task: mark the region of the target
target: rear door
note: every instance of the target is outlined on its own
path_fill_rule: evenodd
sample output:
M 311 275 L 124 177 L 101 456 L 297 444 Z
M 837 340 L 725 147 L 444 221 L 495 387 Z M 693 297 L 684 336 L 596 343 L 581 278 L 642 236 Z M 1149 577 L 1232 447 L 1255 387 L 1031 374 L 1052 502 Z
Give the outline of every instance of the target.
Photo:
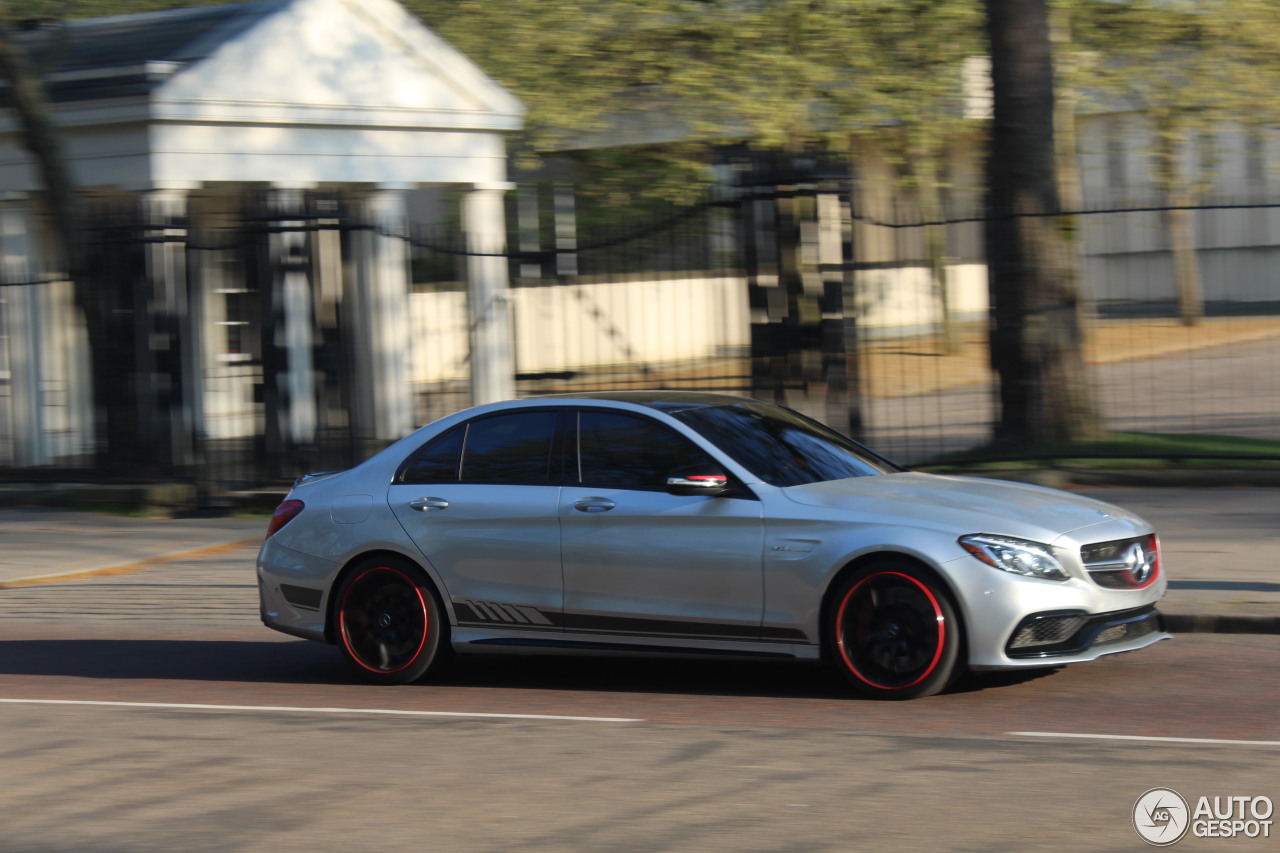
M 560 420 L 566 415 L 562 408 L 518 410 L 478 417 L 453 429 L 425 445 L 405 463 L 388 493 L 394 514 L 444 582 L 460 624 L 526 628 L 556 628 L 561 624 L 562 590 L 558 504 L 562 464 Z

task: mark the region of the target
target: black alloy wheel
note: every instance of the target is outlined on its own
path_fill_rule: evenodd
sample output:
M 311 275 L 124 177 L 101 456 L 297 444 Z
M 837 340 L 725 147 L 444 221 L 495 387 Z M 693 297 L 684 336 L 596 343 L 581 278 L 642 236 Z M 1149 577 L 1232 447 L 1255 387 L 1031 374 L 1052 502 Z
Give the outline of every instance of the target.
M 438 661 L 447 642 L 447 632 L 441 607 L 433 591 L 418 568 L 407 561 L 393 558 L 380 558 L 359 563 L 346 577 L 335 595 L 336 637 L 344 656 L 366 679 L 383 684 L 404 684 L 418 680 Z
M 947 687 L 959 672 L 959 655 L 963 643 L 962 630 L 948 591 L 936 577 L 912 561 L 891 559 L 868 564 L 844 580 L 829 601 L 826 624 L 826 654 L 859 693 L 872 698 L 908 699 L 934 695 Z

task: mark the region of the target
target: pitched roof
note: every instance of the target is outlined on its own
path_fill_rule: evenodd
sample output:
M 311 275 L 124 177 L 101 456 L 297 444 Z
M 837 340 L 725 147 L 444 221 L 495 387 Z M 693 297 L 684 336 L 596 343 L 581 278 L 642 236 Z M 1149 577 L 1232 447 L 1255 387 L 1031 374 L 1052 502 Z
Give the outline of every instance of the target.
M 55 75 L 134 66 L 150 62 L 190 62 L 207 56 L 216 45 L 252 26 L 264 17 L 282 6 L 281 0 L 261 0 L 255 2 L 172 10 L 74 21 L 17 33 L 15 41 L 26 48 L 34 61 L 44 65 L 52 61 L 50 72 Z
M 415 117 L 395 116 L 385 119 L 481 129 L 509 129 L 518 126 L 525 107 L 474 64 L 393 0 L 259 0 L 250 2 L 80 20 L 20 32 L 15 35 L 44 76 L 51 101 L 59 103 L 88 102 L 111 98 L 144 98 L 221 105 L 217 110 L 208 107 L 201 117 L 226 117 L 226 103 L 254 104 L 253 115 L 237 115 L 256 124 L 263 104 L 291 107 L 413 110 Z M 5 100 L 5 82 L 0 79 L 0 106 Z
M 183 65 L 205 58 L 220 44 L 250 28 L 289 0 L 261 0 L 254 2 L 87 19 L 34 27 L 14 33 L 14 41 L 26 50 L 34 65 L 45 73 L 49 92 L 54 101 L 82 100 L 144 94 L 163 80 L 163 76 L 148 72 L 158 64 Z

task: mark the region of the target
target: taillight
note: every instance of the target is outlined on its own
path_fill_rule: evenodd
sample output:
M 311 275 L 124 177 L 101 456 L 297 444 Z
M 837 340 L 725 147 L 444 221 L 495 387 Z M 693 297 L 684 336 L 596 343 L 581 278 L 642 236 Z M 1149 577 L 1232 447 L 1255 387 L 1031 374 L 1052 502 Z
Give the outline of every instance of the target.
M 299 500 L 285 500 L 275 509 L 268 528 L 266 536 L 268 538 L 273 535 L 303 511 L 305 504 Z

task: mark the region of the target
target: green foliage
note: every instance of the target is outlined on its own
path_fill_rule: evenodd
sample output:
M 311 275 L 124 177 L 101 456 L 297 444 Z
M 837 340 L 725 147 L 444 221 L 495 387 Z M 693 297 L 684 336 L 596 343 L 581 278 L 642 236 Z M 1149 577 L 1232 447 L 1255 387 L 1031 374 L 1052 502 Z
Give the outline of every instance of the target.
M 1154 132 L 1154 182 L 1164 190 L 1193 181 L 1198 175 L 1183 173 L 1182 152 L 1191 140 L 1228 122 L 1273 124 L 1280 115 L 1280 7 L 1271 0 L 1217 0 L 1211 4 L 1192 0 L 1130 0 L 1120 3 L 1097 0 L 1059 0 L 1068 12 L 1077 58 L 1069 84 L 1092 92 L 1110 109 L 1143 112 Z M 1200 158 L 1202 164 L 1211 161 L 1212 153 Z
M 663 129 L 682 144 L 632 150 L 624 155 L 587 155 L 601 195 L 629 193 L 628 185 L 640 185 L 642 194 L 678 199 L 705 181 L 709 148 L 718 143 L 743 139 L 760 149 L 800 150 L 816 144 L 831 150 L 845 150 L 854 135 L 875 136 L 901 164 L 938 156 L 940 148 L 962 119 L 960 70 L 966 57 L 981 53 L 981 18 L 975 0 L 705 0 L 599 0 L 588 7 L 559 0 L 509 0 L 503 7 L 500 38 L 494 38 L 493 4 L 480 0 L 416 1 L 408 4 L 433 27 L 531 106 L 524 142 L 529 151 L 579 149 L 615 128 Z

